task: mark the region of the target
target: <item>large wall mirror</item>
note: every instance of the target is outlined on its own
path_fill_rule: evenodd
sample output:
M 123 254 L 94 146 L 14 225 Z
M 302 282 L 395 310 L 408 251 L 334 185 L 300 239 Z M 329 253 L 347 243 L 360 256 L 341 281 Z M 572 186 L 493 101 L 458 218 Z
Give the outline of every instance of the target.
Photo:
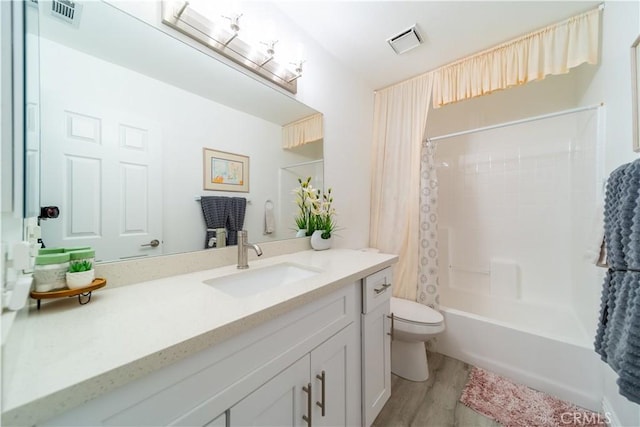
M 206 227 L 199 197 L 220 196 L 245 198 L 247 202 L 243 228 L 249 231 L 250 240 L 259 242 L 295 238 L 293 190 L 299 177 L 311 176 L 316 187 L 322 187 L 322 140 L 291 149 L 282 149 L 283 125 L 319 113 L 282 92 L 232 68 L 210 55 L 104 2 L 79 2 L 73 18 L 53 13 L 51 2 L 39 1 L 39 35 L 31 35 L 39 41 L 39 82 L 40 188 L 29 189 L 32 193 L 38 191 L 40 206 L 59 206 L 59 218 L 41 220 L 43 243 L 49 247 L 91 246 L 96 248 L 96 260 L 109 261 L 205 249 Z M 203 148 L 249 157 L 249 191 L 240 193 L 203 190 Z M 265 213 L 271 215 L 275 225 L 272 233 L 265 233 Z

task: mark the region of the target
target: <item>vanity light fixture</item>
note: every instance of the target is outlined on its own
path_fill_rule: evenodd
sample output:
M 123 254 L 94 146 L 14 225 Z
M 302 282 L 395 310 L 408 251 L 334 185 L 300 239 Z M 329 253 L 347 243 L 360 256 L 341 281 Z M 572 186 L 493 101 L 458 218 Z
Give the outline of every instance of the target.
M 266 42 L 262 42 L 260 43 L 268 47 L 267 48 L 266 52 L 267 54 L 267 58 L 260 64 L 261 68 L 263 66 L 274 58 L 275 52 L 275 46 L 278 42 L 278 40 L 273 40 L 275 41 Z
M 175 12 L 176 19 L 179 19 L 189 4 L 189 1 L 184 1 L 183 5 Z
M 198 11 L 188 1 L 172 0 L 162 0 L 162 23 L 188 36 L 228 59 L 294 94 L 297 93 L 297 81 L 302 75 L 302 66 L 304 62 L 299 53 L 296 62 L 291 62 L 293 69 L 288 68 L 277 61 L 275 57 L 275 46 L 279 41 L 274 39 L 260 43 L 266 46 L 266 50 L 252 45 L 242 38 L 240 31 L 240 19 L 244 14 L 236 13 L 221 17 L 229 20 L 227 24 L 214 21 Z
M 224 44 L 225 48 L 230 43 L 238 36 L 240 29 L 239 21 L 243 14 L 239 13 L 241 14 L 236 14 L 232 16 L 223 16 L 223 18 L 228 19 L 230 22 L 229 26 L 233 34 L 232 35 Z
M 303 60 L 301 60 L 296 63 L 292 63 L 290 64 L 295 65 L 295 75 L 290 81 L 289 79 L 289 83 L 293 82 L 302 76 L 302 70 L 303 72 L 302 66 L 305 61 Z

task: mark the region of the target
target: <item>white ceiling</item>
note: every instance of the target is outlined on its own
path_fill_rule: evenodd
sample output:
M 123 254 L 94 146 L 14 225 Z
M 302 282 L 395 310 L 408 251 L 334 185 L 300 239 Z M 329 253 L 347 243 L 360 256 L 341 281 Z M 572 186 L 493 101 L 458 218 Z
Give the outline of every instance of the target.
M 488 48 L 595 7 L 599 2 L 589 1 L 375 1 L 277 1 L 278 7 L 330 53 L 360 76 L 375 90 L 433 69 L 450 62 Z M 424 42 L 421 46 L 399 56 L 394 53 L 386 40 L 416 23 Z

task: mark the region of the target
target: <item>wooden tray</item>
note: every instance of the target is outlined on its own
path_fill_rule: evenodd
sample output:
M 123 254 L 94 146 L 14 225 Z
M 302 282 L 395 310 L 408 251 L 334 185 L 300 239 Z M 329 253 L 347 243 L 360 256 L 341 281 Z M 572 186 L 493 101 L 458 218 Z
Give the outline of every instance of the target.
M 30 291 L 30 297 L 37 300 L 37 308 L 40 309 L 40 303 L 42 299 L 48 299 L 57 298 L 78 296 L 79 303 L 83 305 L 89 302 L 91 298 L 91 292 L 97 289 L 104 287 L 106 284 L 106 279 L 102 278 L 95 278 L 90 285 L 82 288 L 74 289 L 64 289 L 44 292 Z M 81 298 L 82 296 L 89 297 L 84 303 Z

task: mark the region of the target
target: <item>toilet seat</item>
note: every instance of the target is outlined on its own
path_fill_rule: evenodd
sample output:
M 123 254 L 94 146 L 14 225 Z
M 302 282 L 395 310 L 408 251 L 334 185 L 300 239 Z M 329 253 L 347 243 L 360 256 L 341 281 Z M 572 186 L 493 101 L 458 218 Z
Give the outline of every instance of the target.
M 394 337 L 404 341 L 426 341 L 431 337 L 445 330 L 444 322 L 444 318 L 441 313 L 427 306 L 413 301 L 392 297 L 390 305 L 392 314 L 394 319 Z
M 434 326 L 442 324 L 444 320 L 442 314 L 432 308 L 416 302 L 404 299 L 392 297 L 390 305 L 391 311 L 394 315 L 394 319 L 416 324 L 432 325 Z

